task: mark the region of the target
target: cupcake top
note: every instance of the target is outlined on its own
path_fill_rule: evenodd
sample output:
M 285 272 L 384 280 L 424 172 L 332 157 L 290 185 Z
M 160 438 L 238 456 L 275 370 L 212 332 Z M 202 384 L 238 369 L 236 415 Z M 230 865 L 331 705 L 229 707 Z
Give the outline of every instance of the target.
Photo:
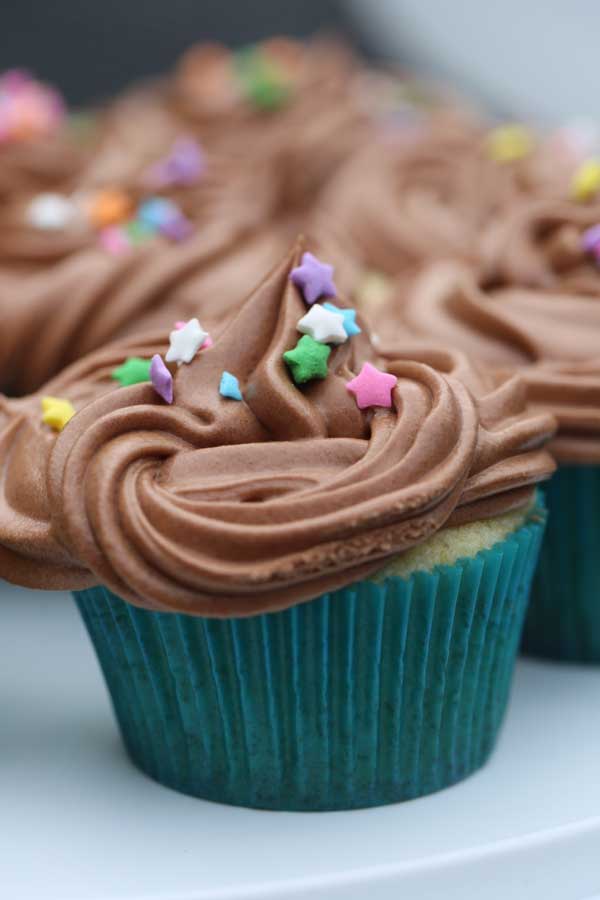
M 465 351 L 497 379 L 519 372 L 527 385 L 529 401 L 536 408 L 553 412 L 560 427 L 551 449 L 561 462 L 600 463 L 600 277 L 595 256 L 594 229 L 600 220 L 600 208 L 562 201 L 534 202 L 512 211 L 496 224 L 487 247 L 485 266 L 476 269 L 454 261 L 440 262 L 425 269 L 399 302 L 389 301 L 378 326 L 383 354 L 394 357 L 394 334 L 404 341 L 407 333 L 432 339 Z
M 528 504 L 534 483 L 550 475 L 553 465 L 543 447 L 555 427 L 551 416 L 526 410 L 521 382 L 513 378 L 495 389 L 461 356 L 410 343 L 383 369 L 364 329 L 338 294 L 331 268 L 300 244 L 268 275 L 218 337 L 209 336 L 196 318 L 180 324 L 152 346 L 132 342 L 111 347 L 73 366 L 37 395 L 0 404 L 0 462 L 3 472 L 0 506 L 0 575 L 27 585 L 76 587 L 102 582 L 136 605 L 213 616 L 247 615 L 283 608 L 375 573 L 390 558 L 425 540 L 445 525 L 486 518 Z
M 360 150 L 340 169 L 319 199 L 317 211 L 320 231 L 329 242 L 342 267 L 347 257 L 355 264 L 350 276 L 355 288 L 360 282 L 355 276 L 358 267 L 395 281 L 401 289 L 431 261 L 452 258 L 480 266 L 485 261 L 491 235 L 498 222 L 532 199 L 569 199 L 578 163 L 553 139 L 542 137 L 521 125 L 506 125 L 490 128 L 485 121 L 462 108 L 450 105 L 432 108 L 427 115 Z M 372 312 L 372 295 L 363 304 L 360 290 L 355 299 L 369 316 Z

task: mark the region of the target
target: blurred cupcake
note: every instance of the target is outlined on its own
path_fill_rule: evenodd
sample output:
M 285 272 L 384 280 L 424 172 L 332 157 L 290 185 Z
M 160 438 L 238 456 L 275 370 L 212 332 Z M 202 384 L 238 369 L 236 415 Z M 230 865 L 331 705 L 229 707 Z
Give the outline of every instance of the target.
M 545 516 L 534 489 L 554 468 L 543 446 L 553 431 L 552 417 L 524 410 L 522 385 L 515 378 L 494 391 L 463 357 L 412 345 L 383 371 L 353 311 L 337 296 L 330 266 L 299 246 L 262 282 L 214 343 L 196 318 L 180 324 L 147 355 L 123 359 L 124 346 L 109 348 L 66 371 L 40 395 L 1 403 L 0 574 L 25 585 L 72 587 L 102 665 L 125 744 L 135 764 L 163 784 L 209 800 L 270 809 L 322 810 L 372 806 L 416 797 L 459 781 L 484 763 L 493 748 L 505 707 Z
M 519 124 L 490 127 L 486 120 L 464 107 L 449 102 L 428 108 L 427 114 L 392 130 L 356 153 L 333 177 L 315 205 L 313 231 L 320 233 L 327 253 L 335 259 L 344 288 L 353 292 L 352 299 L 377 328 L 384 330 L 397 314 L 386 300 L 401 304 L 406 292 L 425 266 L 439 259 L 453 259 L 479 266 L 487 259 L 488 233 L 499 219 L 531 200 L 564 198 L 577 163 L 557 148 L 556 143 Z
M 5 337 L 0 350 L 0 389 L 19 395 L 35 389 L 75 359 L 127 333 L 129 327 L 169 329 L 175 315 L 200 308 L 213 329 L 226 320 L 237 305 L 245 287 L 275 263 L 300 229 L 317 195 L 339 163 L 367 138 L 370 124 L 353 86 L 360 68 L 350 54 L 336 45 L 304 44 L 280 39 L 237 53 L 206 45 L 189 51 L 172 74 L 155 83 L 130 90 L 95 112 L 95 131 L 82 168 L 67 165 L 64 179 L 29 179 L 18 185 L 0 211 L 0 309 Z M 6 152 L 21 160 L 29 151 L 49 155 L 51 120 L 41 119 L 43 100 L 61 121 L 64 112 L 54 93 L 17 72 L 9 75 L 12 94 L 28 99 L 29 118 L 14 111 L 10 123 L 0 101 L 0 197 L 5 172 L 7 183 L 15 179 L 14 165 L 7 165 Z M 39 348 L 35 360 L 22 361 L 33 340 Z M 33 97 L 40 121 L 33 121 Z
M 526 383 L 529 403 L 534 410 L 552 412 L 558 421 L 558 432 L 550 447 L 560 467 L 547 489 L 550 523 L 533 589 L 531 607 L 525 630 L 525 649 L 535 654 L 566 660 L 600 662 L 600 568 L 594 546 L 600 538 L 600 352 L 600 285 L 594 237 L 600 218 L 600 206 L 563 200 L 525 204 L 496 222 L 487 235 L 485 267 L 479 273 L 455 263 L 441 263 L 427 269 L 401 304 L 389 304 L 388 314 L 401 309 L 394 326 L 397 335 L 416 334 L 465 350 L 499 380 L 518 372 Z M 386 340 L 389 330 L 381 330 L 385 353 L 394 356 L 394 340 Z

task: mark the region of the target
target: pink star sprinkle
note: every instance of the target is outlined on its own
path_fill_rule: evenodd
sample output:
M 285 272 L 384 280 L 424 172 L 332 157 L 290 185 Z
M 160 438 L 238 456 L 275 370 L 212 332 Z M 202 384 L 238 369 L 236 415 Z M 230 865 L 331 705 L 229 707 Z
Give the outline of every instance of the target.
M 333 280 L 333 266 L 322 262 L 310 252 L 305 252 L 302 257 L 302 264 L 291 271 L 290 280 L 300 289 L 307 304 L 312 305 L 321 297 L 336 298 L 336 290 Z
M 381 371 L 366 361 L 363 365 L 358 376 L 346 383 L 347 390 L 355 395 L 357 404 L 360 409 L 377 406 L 391 408 L 392 404 L 392 391 L 398 380 L 396 376 Z
M 99 236 L 99 242 L 103 248 L 105 250 L 112 255 L 121 255 L 130 249 L 131 245 L 126 231 L 120 226 L 107 226 L 100 231 Z
M 155 391 L 170 405 L 173 401 L 173 379 L 171 374 L 159 354 L 156 354 L 152 357 L 150 369 L 150 379 Z

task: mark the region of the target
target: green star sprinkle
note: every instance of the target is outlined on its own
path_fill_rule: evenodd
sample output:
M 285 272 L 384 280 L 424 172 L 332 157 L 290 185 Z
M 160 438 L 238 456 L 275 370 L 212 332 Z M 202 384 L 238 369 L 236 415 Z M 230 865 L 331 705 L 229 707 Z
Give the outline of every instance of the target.
M 112 378 L 119 381 L 123 387 L 143 382 L 150 381 L 150 372 L 151 360 L 137 357 L 128 357 L 123 364 L 113 370 L 111 374 Z
M 155 235 L 155 230 L 143 221 L 135 219 L 126 224 L 125 229 L 129 238 L 133 244 L 138 244 Z
M 327 376 L 328 372 L 327 362 L 331 351 L 330 347 L 315 340 L 308 335 L 304 335 L 298 342 L 293 350 L 286 351 L 283 355 L 283 359 L 291 371 L 293 379 L 296 384 L 302 384 L 316 378 L 323 379 Z
M 250 49 L 238 53 L 236 57 L 236 70 L 246 98 L 258 108 L 267 111 L 274 110 L 285 104 L 289 100 L 290 90 L 283 76 L 275 65 L 257 50 Z

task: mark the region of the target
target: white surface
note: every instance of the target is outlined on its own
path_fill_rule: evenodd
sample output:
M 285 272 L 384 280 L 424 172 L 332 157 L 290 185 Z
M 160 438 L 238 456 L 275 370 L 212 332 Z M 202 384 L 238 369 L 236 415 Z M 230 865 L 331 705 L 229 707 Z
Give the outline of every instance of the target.
M 600 670 L 555 666 L 527 661 L 520 662 L 510 712 L 497 753 L 485 770 L 451 789 L 407 804 L 350 813 L 302 814 L 265 813 L 225 807 L 181 796 L 156 784 L 134 769 L 122 751 L 96 663 L 74 607 L 66 596 L 18 591 L 2 585 L 0 591 L 0 896 L 16 900 L 231 900 L 241 898 L 303 898 L 307 900 L 488 900 L 580 900 L 600 892 Z
M 481 0 L 455 0 L 443 3 L 438 0 L 345 0 L 360 24 L 389 56 L 415 64 L 439 76 L 448 76 L 453 83 L 461 85 L 499 109 L 520 116 L 559 121 L 581 114 L 600 116 L 600 93 L 590 88 L 598 79 L 597 42 L 600 23 L 600 6 L 591 0 L 569 3 L 559 0 L 504 0 L 500 3 Z

